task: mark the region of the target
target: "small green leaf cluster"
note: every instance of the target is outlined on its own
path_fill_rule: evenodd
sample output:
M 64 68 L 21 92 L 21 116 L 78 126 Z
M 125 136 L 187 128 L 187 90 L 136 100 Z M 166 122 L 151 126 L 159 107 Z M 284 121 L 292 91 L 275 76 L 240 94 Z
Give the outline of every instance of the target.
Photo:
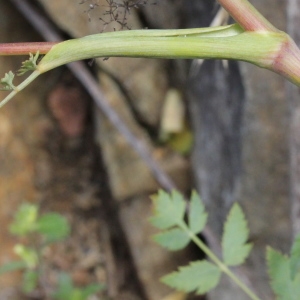
M 38 52 L 34 55 L 34 57 L 32 53 L 29 53 L 29 59 L 23 62 L 22 61 L 22 65 L 17 74 L 19 76 L 23 75 L 24 74 L 29 71 L 33 71 L 36 70 L 37 65 L 37 61 L 39 57 L 39 52 Z
M 222 272 L 224 272 L 236 281 L 238 281 L 246 293 L 251 293 L 228 268 L 231 266 L 236 266 L 244 262 L 251 250 L 252 245 L 246 243 L 248 239 L 249 233 L 246 220 L 242 211 L 238 204 L 234 204 L 229 214 L 224 227 L 224 232 L 222 242 L 223 262 L 196 236 L 205 228 L 208 216 L 198 194 L 193 192 L 189 201 L 185 201 L 182 195 L 174 190 L 170 195 L 163 191 L 159 191 L 159 193 L 153 197 L 154 209 L 154 215 L 150 220 L 153 225 L 163 231 L 154 236 L 153 239 L 162 246 L 170 250 L 179 250 L 185 247 L 191 241 L 195 242 L 210 260 L 207 259 L 191 262 L 188 266 L 180 267 L 178 271 L 174 272 L 163 277 L 162 282 L 172 287 L 185 292 L 196 292 L 196 294 L 203 294 L 208 292 L 215 287 L 219 283 Z M 187 214 L 187 221 L 184 220 Z
M 61 300 L 69 299 L 76 300 L 85 300 L 85 299 L 103 289 L 104 289 L 104 285 L 96 284 L 91 284 L 83 288 L 78 288 L 74 287 L 71 277 L 67 274 L 62 272 L 59 276 L 59 282 L 57 291 L 53 294 L 54 299 Z
M 44 243 L 51 243 L 59 241 L 64 239 L 69 236 L 70 232 L 70 227 L 67 220 L 59 214 L 55 213 L 46 213 L 40 216 L 39 217 L 38 210 L 38 206 L 33 204 L 25 203 L 19 207 L 17 212 L 15 213 L 14 220 L 10 226 L 10 232 L 14 235 L 21 237 L 24 237 L 34 233 L 40 234 L 43 239 Z
M 13 83 L 13 80 L 15 76 L 13 72 L 11 71 L 10 70 L 7 74 L 6 72 L 4 77 L 0 79 L 0 83 L 2 87 L 1 88 L 0 90 L 8 91 L 16 89 Z
M 0 267 L 0 275 L 9 272 L 19 270 L 23 271 L 22 290 L 25 294 L 29 294 L 39 287 L 40 278 L 43 277 L 43 253 L 47 246 L 65 239 L 70 235 L 70 226 L 66 218 L 59 214 L 55 213 L 45 213 L 40 216 L 38 206 L 33 204 L 23 203 L 19 208 L 15 214 L 9 229 L 12 234 L 28 242 L 24 244 L 18 242 L 13 249 L 15 253 L 20 257 L 19 261 L 10 262 Z M 89 296 L 99 291 L 103 286 L 96 283 L 80 289 L 73 286 L 72 280 L 68 274 L 62 274 L 58 278 L 58 286 L 52 298 L 57 299 L 85 300 Z
M 39 57 L 39 52 L 38 52 L 34 55 L 30 53 L 29 54 L 29 59 L 23 62 L 21 68 L 18 70 L 17 75 L 20 76 L 24 75 L 27 72 L 36 70 L 37 66 L 37 61 Z M 0 79 L 0 86 L 1 86 L 0 90 L 7 91 L 17 90 L 16 86 L 13 83 L 14 77 L 15 79 L 15 74 L 11 71 L 10 70 L 7 74 L 6 72 L 4 77 Z
M 188 219 L 189 223 L 188 226 L 184 220 L 187 205 L 181 194 L 174 190 L 171 195 L 170 195 L 161 190 L 153 199 L 155 211 L 155 215 L 150 220 L 154 226 L 162 230 L 162 232 L 155 235 L 153 239 L 158 243 L 169 250 L 174 250 L 172 251 L 183 249 L 190 242 L 191 238 L 189 232 L 195 235 L 202 231 L 207 221 L 207 214 L 201 201 L 199 201 L 196 192 L 193 192 L 190 203 Z
M 276 295 L 278 300 L 296 300 L 300 299 L 300 235 L 298 235 L 295 240 L 291 252 L 290 257 L 286 256 L 270 247 L 267 248 L 267 259 L 268 271 L 270 279 L 271 286 L 273 290 Z

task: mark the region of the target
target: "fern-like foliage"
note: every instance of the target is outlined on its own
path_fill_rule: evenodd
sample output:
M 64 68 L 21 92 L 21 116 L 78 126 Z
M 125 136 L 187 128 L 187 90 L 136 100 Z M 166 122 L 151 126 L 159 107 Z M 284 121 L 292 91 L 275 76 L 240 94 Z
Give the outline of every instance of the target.
M 162 246 L 170 251 L 179 250 L 185 247 L 191 240 L 198 245 L 201 250 L 205 253 L 210 260 L 201 260 L 192 262 L 187 266 L 181 267 L 176 271 L 163 277 L 162 282 L 176 289 L 186 292 L 196 292 L 196 294 L 203 294 L 208 292 L 219 284 L 222 271 L 228 275 L 243 288 L 250 298 L 254 299 L 258 299 L 230 270 L 227 266 L 235 266 L 244 262 L 250 252 L 252 245 L 245 243 L 248 239 L 249 231 L 245 217 L 239 205 L 235 203 L 229 214 L 224 227 L 224 233 L 222 243 L 224 262 L 221 261 L 197 236 L 204 228 L 207 222 L 207 214 L 203 203 L 197 193 L 193 192 L 189 201 L 186 201 L 180 193 L 174 191 L 170 194 L 160 190 L 157 195 L 153 196 L 154 210 L 154 215 L 150 220 L 155 227 L 159 228 L 161 232 L 155 235 L 153 239 Z M 187 221 L 185 221 L 185 215 L 187 215 Z
M 2 87 L 1 86 L 0 90 L 5 90 L 9 91 L 10 90 L 14 90 L 15 88 L 14 83 L 13 85 L 13 80 L 15 76 L 13 72 L 11 71 L 10 70 L 7 74 L 6 72 L 4 77 L 0 79 L 0 83 Z
M 17 74 L 19 76 L 23 75 L 24 74 L 29 71 L 33 71 L 36 70 L 37 65 L 37 61 L 39 57 L 39 52 L 38 52 L 34 55 L 31 53 L 29 53 L 29 59 L 23 62 L 22 61 L 22 65 Z

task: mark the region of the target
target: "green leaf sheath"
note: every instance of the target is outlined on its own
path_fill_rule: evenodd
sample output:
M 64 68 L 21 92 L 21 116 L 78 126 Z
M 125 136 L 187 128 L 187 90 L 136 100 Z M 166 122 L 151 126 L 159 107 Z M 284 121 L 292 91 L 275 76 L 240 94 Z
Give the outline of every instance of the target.
M 239 205 L 235 203 L 230 211 L 224 227 L 224 231 L 222 239 L 223 256 L 224 262 L 227 266 L 234 266 L 243 263 L 248 256 L 251 250 L 252 246 L 251 244 L 244 244 L 247 240 L 249 235 L 249 231 L 245 217 L 243 212 Z
M 201 58 L 220 59 L 231 59 L 247 61 L 263 67 L 270 67 L 281 47 L 285 34 L 280 32 L 266 32 L 262 33 L 246 32 L 240 33 L 242 29 L 234 30 L 231 27 L 226 27 L 226 30 L 216 30 L 204 31 L 200 29 L 180 31 L 164 30 L 135 30 L 120 32 L 114 32 L 91 35 L 82 38 L 65 41 L 56 45 L 46 54 L 37 67 L 41 74 L 42 73 L 64 64 L 79 60 L 98 57 L 135 57 L 187 59 Z
M 226 26 L 209 29 L 163 30 L 133 30 L 121 32 L 114 32 L 91 35 L 78 39 L 70 40 L 54 45 L 41 61 L 37 67 L 38 73 L 43 73 L 57 67 L 74 61 L 99 57 L 136 57 L 155 58 L 178 59 L 224 59 L 245 61 L 281 74 L 294 83 L 300 86 L 300 51 L 297 46 L 286 33 L 279 31 L 243 31 L 239 25 L 233 25 L 230 27 Z

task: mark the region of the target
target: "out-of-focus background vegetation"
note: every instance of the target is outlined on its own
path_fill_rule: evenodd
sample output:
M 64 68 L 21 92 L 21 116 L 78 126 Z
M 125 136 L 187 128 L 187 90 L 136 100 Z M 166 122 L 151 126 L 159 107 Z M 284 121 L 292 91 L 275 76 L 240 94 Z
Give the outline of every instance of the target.
M 251 238 L 256 247 L 243 272 L 264 299 L 273 299 L 268 287 L 264 262 L 265 246 L 269 244 L 284 251 L 288 251 L 293 233 L 297 227 L 297 214 L 291 219 L 291 210 L 297 207 L 297 179 L 298 143 L 297 91 L 287 87 L 284 79 L 270 72 L 245 63 L 214 61 L 205 61 L 202 65 L 196 62 L 186 61 L 121 58 L 109 58 L 108 60 L 98 59 L 88 65 L 99 84 L 107 100 L 136 136 L 147 145 L 163 170 L 168 173 L 182 192 L 187 194 L 196 187 L 210 211 L 210 227 L 220 236 L 225 215 L 234 201 L 240 201 L 250 222 Z M 188 299 L 183 295 L 174 293 L 158 281 L 159 277 L 190 260 L 202 256 L 192 248 L 179 253 L 167 253 L 149 239 L 154 230 L 148 221 L 152 209 L 149 196 L 160 187 L 143 161 L 96 106 L 82 85 L 65 66 L 42 76 L 0 111 L 0 265 L 16 258 L 11 250 L 16 241 L 7 230 L 15 211 L 25 201 L 39 204 L 42 211 L 56 211 L 67 217 L 73 230 L 67 241 L 51 248 L 45 255 L 47 279 L 45 285 L 55 284 L 58 269 L 68 273 L 79 287 L 97 281 L 107 286 L 105 294 L 92 299 L 149 300 L 171 300 Z M 219 8 L 215 1 L 199 0 L 151 0 L 145 5 L 130 9 L 128 24 L 132 29 L 145 28 L 165 29 L 209 26 Z M 59 1 L 33 0 L 29 2 L 37 8 L 42 16 L 50 20 L 66 39 L 117 29 L 117 24 L 103 22 L 109 1 L 96 1 L 64 0 Z M 0 1 L 0 43 L 44 40 L 10 1 Z M 292 11 L 286 18 L 288 1 L 280 0 L 251 1 L 278 29 L 294 31 L 296 24 Z M 0 299 L 25 299 L 18 294 L 19 272 L 0 276 Z M 209 295 L 207 299 L 248 299 L 238 292 L 225 280 L 220 287 Z M 0 57 L 0 73 L 17 70 L 24 57 Z M 169 104 L 178 114 L 174 120 L 163 113 Z M 166 132 L 169 123 L 176 132 Z

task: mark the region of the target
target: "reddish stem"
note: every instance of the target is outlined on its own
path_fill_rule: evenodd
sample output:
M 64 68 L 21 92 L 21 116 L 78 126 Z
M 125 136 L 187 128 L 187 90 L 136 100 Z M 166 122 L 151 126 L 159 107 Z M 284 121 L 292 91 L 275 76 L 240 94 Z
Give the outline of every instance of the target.
M 35 53 L 39 51 L 40 54 L 46 54 L 54 45 L 58 43 L 59 42 L 33 42 L 31 43 L 6 43 L 0 44 L 0 56 L 9 55 L 27 55 L 30 53 L 34 54 Z
M 270 31 L 277 32 L 278 30 L 258 12 L 247 0 L 218 0 L 221 6 L 223 6 L 234 19 L 240 25 L 247 31 Z

